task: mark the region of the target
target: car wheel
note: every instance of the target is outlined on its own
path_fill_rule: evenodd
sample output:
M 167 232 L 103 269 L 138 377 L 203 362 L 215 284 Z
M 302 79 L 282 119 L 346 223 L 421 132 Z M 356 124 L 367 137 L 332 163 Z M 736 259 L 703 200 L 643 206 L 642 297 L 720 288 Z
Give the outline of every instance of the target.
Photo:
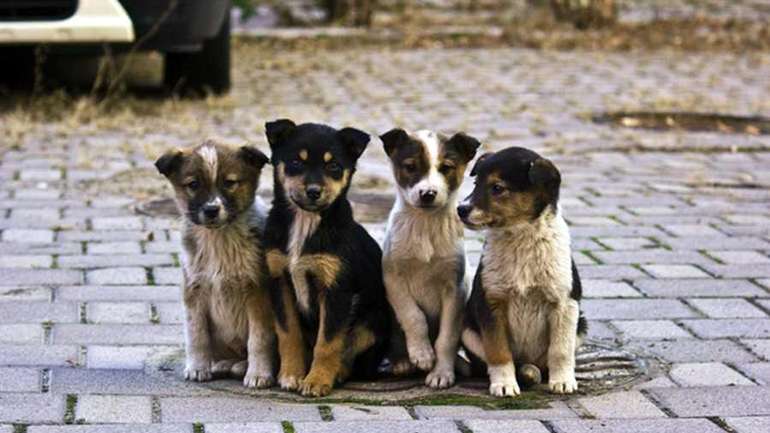
M 212 92 L 218 94 L 228 91 L 231 85 L 230 66 L 230 15 L 226 13 L 221 27 L 216 36 L 203 42 L 201 51 L 189 53 L 165 53 L 164 82 L 166 87 L 173 91 L 185 93 L 189 92 L 202 93 Z

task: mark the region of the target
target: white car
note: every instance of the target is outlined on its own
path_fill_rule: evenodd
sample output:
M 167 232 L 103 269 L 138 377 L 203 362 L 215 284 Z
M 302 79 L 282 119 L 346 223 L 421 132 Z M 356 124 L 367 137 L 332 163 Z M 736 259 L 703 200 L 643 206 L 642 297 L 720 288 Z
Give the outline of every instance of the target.
M 52 50 L 66 50 L 72 47 L 101 49 L 106 43 L 116 51 L 134 49 L 159 51 L 165 54 L 164 81 L 168 87 L 213 91 L 220 94 L 230 88 L 230 0 L 0 0 L 0 46 L 18 47 L 45 44 Z

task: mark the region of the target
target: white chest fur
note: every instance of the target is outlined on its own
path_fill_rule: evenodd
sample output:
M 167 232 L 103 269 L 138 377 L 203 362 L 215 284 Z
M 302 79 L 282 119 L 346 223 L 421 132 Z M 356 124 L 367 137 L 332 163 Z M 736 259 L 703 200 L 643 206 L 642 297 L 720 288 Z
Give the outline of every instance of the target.
M 294 219 L 290 229 L 288 246 L 289 262 L 289 268 L 296 297 L 300 307 L 305 311 L 309 311 L 310 301 L 310 290 L 306 274 L 297 270 L 305 243 L 316 231 L 321 221 L 320 214 L 305 211 L 295 207 Z

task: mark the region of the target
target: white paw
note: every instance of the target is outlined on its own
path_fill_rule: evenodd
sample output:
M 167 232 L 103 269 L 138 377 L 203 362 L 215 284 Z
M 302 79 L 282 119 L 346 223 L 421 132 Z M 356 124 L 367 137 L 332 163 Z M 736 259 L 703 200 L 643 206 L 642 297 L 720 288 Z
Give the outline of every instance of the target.
M 411 363 L 419 369 L 425 371 L 429 371 L 433 368 L 435 361 L 435 354 L 433 348 L 428 344 L 423 344 L 414 348 L 409 348 L 409 356 Z
M 489 390 L 491 395 L 499 397 L 512 397 L 520 395 L 520 389 L 515 379 L 498 382 L 491 382 Z
M 262 373 L 255 371 L 247 371 L 244 377 L 243 382 L 244 386 L 248 388 L 255 388 L 262 389 L 271 387 L 275 383 L 274 378 L 271 374 L 267 373 Z
M 281 389 L 288 391 L 298 391 L 304 378 L 297 376 L 283 375 L 285 376 L 279 376 L 278 380 L 279 386 L 280 384 Z
M 397 361 L 393 364 L 392 369 L 392 373 L 397 376 L 404 376 L 409 375 L 414 372 L 415 366 L 408 360 L 404 359 L 404 360 Z
M 200 362 L 192 361 L 188 361 L 184 373 L 185 380 L 200 382 L 204 382 L 212 380 L 211 362 L 206 361 Z
M 549 380 L 549 388 L 552 393 L 559 394 L 570 394 L 575 392 L 578 388 L 577 382 L 574 377 L 567 378 L 563 380 L 556 379 L 552 380 Z
M 516 380 L 515 368 L 513 362 L 508 362 L 510 363 L 495 365 L 488 365 L 488 371 L 490 379 L 490 385 L 489 390 L 491 395 L 499 397 L 512 397 L 520 394 L 520 389 Z
M 455 381 L 455 375 L 453 369 L 449 368 L 449 369 L 437 367 L 430 372 L 427 376 L 425 382 L 428 387 L 435 389 L 443 389 L 451 387 Z

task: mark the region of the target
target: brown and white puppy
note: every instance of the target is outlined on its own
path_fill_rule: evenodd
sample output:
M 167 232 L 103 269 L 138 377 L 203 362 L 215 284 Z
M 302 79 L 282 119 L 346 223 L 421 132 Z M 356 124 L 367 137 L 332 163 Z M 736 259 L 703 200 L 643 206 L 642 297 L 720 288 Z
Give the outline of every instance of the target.
M 266 281 L 263 250 L 261 244 L 265 213 L 254 200 L 261 171 L 268 158 L 255 147 L 234 148 L 209 140 L 194 148 L 171 150 L 158 159 L 155 165 L 161 174 L 168 178 L 175 190 L 177 204 L 182 216 L 183 255 L 186 356 L 185 379 L 205 382 L 216 376 L 227 374 L 243 378 L 244 386 L 264 388 L 273 385 L 275 363 L 273 317 Z
M 498 396 L 513 396 L 520 393 L 515 366 L 519 367 L 519 379 L 539 383 L 540 376 L 547 377 L 550 390 L 555 393 L 573 393 L 578 387 L 575 377 L 575 352 L 586 331 L 586 324 L 580 313 L 581 283 L 571 255 L 569 230 L 558 205 L 561 175 L 552 162 L 527 149 L 512 147 L 495 153 L 482 155 L 470 174 L 476 177 L 474 191 L 458 209 L 458 214 L 470 229 L 487 231 L 479 268 L 474 278 L 473 289 L 466 311 L 466 327 L 461 338 L 465 348 L 485 362 L 490 379 L 490 394 Z
M 389 217 L 383 253 L 383 269 L 386 292 L 401 327 L 392 340 L 393 346 L 391 358 L 394 374 L 406 374 L 416 368 L 427 371 L 426 384 L 433 388 L 446 388 L 453 385 L 455 380 L 454 364 L 462 328 L 462 318 L 467 291 L 465 251 L 463 241 L 463 226 L 456 212 L 457 192 L 462 181 L 467 164 L 474 156 L 480 144 L 476 139 L 459 132 L 450 138 L 430 131 L 422 130 L 410 135 L 402 129 L 394 129 L 381 136 L 387 154 L 391 161 L 397 185 L 397 198 Z

